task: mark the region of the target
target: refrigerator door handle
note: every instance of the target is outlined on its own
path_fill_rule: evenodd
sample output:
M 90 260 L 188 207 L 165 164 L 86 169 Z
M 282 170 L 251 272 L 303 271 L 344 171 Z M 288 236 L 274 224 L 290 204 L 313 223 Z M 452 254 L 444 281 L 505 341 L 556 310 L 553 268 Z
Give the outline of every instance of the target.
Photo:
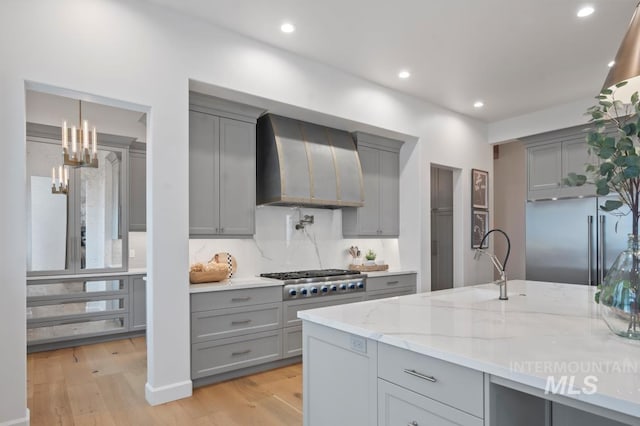
M 604 261 L 604 252 L 605 216 L 600 214 L 599 221 L 599 230 L 598 253 L 598 258 L 599 280 L 598 285 L 602 284 L 604 280 L 604 270 L 605 266 Z
M 588 286 L 593 286 L 592 273 L 592 254 L 593 248 L 592 241 L 593 215 L 588 215 L 587 218 L 588 225 L 587 228 L 587 246 L 588 248 L 587 253 Z

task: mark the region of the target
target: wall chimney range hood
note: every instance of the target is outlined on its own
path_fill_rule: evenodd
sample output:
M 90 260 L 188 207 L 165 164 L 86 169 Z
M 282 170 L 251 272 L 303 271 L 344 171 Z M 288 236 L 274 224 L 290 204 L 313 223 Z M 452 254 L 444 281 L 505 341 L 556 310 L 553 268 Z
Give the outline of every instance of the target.
M 361 207 L 364 203 L 364 192 L 362 171 L 358 154 L 354 140 L 348 132 L 271 114 L 266 114 L 257 120 L 257 178 L 256 193 L 257 204 L 286 206 L 291 205 L 329 208 L 350 207 Z

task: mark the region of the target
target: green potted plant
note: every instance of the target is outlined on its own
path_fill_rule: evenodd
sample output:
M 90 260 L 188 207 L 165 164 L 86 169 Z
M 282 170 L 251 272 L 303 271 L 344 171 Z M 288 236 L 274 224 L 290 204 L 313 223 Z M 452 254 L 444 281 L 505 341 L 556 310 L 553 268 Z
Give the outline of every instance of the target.
M 599 102 L 587 110 L 591 125 L 586 138 L 588 149 L 594 160 L 586 165 L 586 176 L 570 172 L 564 180 L 566 185 L 579 186 L 588 183 L 595 184 L 597 196 L 617 195 L 617 199 L 608 199 L 599 208 L 606 212 L 611 212 L 619 216 L 632 215 L 632 232 L 629 236 L 629 247 L 617 257 L 596 294 L 596 302 L 600 303 L 603 317 L 610 329 L 618 335 L 634 339 L 640 339 L 639 305 L 638 294 L 640 287 L 640 245 L 638 239 L 638 222 L 640 215 L 640 105 L 638 91 L 632 95 L 630 105 L 615 99 L 615 90 L 605 89 L 596 98 Z M 627 85 L 626 81 L 615 85 L 616 89 Z
M 370 249 L 366 252 L 365 257 L 367 261 L 367 264 L 371 265 L 375 264 L 376 254 L 372 249 Z

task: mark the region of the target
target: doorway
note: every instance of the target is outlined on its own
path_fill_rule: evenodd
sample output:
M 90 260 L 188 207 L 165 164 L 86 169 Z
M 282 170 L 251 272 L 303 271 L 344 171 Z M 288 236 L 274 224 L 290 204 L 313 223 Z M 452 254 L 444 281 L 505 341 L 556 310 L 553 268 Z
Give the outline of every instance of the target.
M 453 288 L 453 185 L 453 170 L 433 165 L 431 165 L 431 211 L 430 216 L 431 222 L 431 291 Z

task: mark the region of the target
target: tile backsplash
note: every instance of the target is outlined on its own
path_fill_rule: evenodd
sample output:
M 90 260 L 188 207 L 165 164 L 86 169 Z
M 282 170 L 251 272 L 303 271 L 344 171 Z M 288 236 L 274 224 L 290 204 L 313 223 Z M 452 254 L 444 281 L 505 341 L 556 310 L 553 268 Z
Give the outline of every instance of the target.
M 256 232 L 253 239 L 190 239 L 189 244 L 189 263 L 206 262 L 217 252 L 228 252 L 234 255 L 238 263 L 237 277 L 244 278 L 258 275 L 263 272 L 277 272 L 295 270 L 326 268 L 346 268 L 351 261 L 351 257 L 347 251 L 352 244 L 359 247 L 363 256 L 369 248 L 377 252 L 377 259 L 389 264 L 391 269 L 401 268 L 397 239 L 342 239 L 342 221 L 341 210 L 263 206 L 256 208 Z M 314 215 L 314 224 L 306 225 L 303 230 L 296 230 L 295 225 L 303 215 Z

